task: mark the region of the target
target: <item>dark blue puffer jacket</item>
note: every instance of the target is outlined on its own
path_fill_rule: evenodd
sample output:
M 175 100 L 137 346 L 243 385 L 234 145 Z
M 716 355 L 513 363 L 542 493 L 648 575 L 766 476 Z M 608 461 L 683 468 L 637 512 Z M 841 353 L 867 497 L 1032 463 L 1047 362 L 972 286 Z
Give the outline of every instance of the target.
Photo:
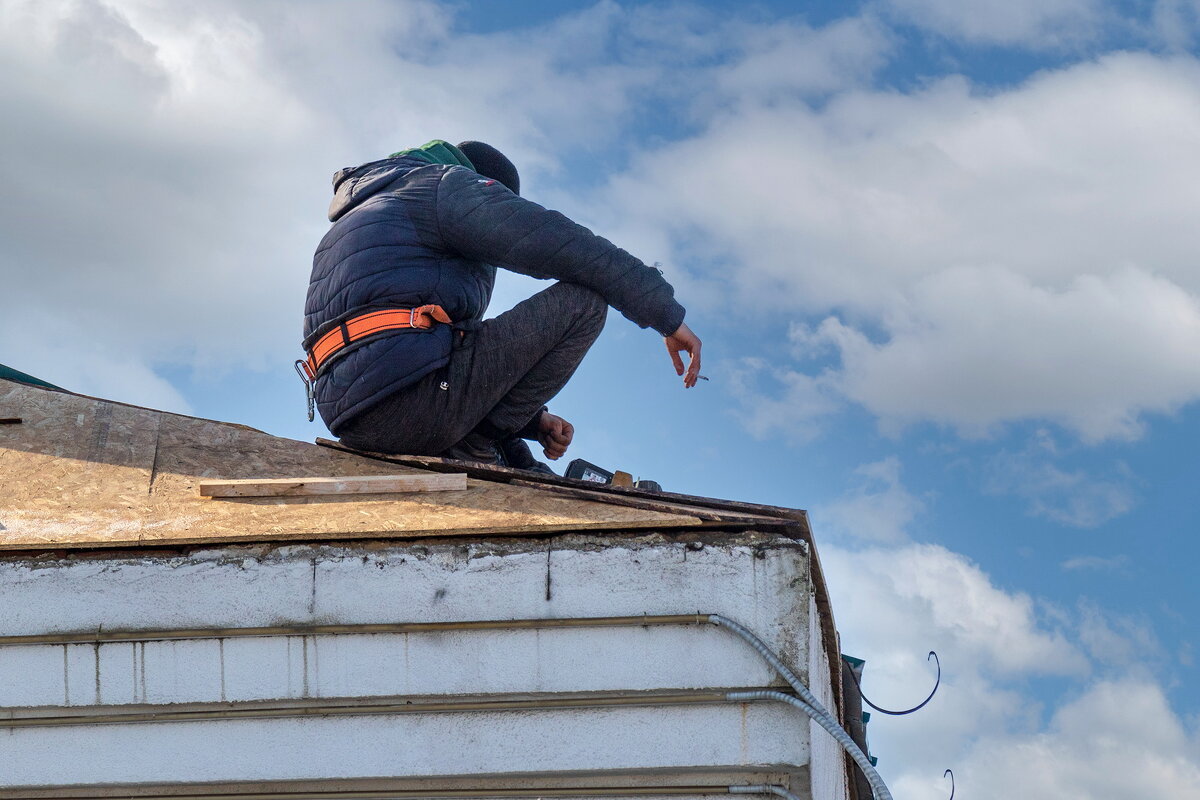
M 386 159 L 339 171 L 334 177 L 335 195 L 328 215 L 333 224 L 316 251 L 305 311 L 304 346 L 306 350 L 324 333 L 350 317 L 380 308 L 408 308 L 430 303 L 441 305 L 456 324 L 466 327 L 481 319 L 491 297 L 496 265 L 539 278 L 553 278 L 590 287 L 635 323 L 669 336 L 683 323 L 684 309 L 674 300 L 672 287 L 653 268 L 562 215 L 517 196 L 502 185 L 460 165 L 429 163 L 425 152 Z M 427 331 L 403 330 L 354 343 L 324 368 L 315 385 L 317 405 L 323 420 L 335 435 L 346 422 L 398 390 L 412 384 L 450 361 L 452 326 L 440 324 Z

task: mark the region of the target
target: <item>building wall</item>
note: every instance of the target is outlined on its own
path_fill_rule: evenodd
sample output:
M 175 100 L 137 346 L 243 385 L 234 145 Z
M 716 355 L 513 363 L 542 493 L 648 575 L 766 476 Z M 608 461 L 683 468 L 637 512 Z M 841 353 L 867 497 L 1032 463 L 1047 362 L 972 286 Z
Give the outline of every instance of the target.
M 838 798 L 846 796 L 847 777 L 842 748 L 819 724 L 809 721 L 811 748 L 811 791 L 814 798 Z M 822 674 L 823 679 L 809 682 L 809 686 L 823 706 L 836 715 L 834 696 L 836 689 L 828 677 L 831 673 L 828 654 L 821 642 L 820 626 L 814 625 L 809 628 L 809 649 L 812 675 Z M 816 621 L 818 612 L 815 597 L 810 596 L 809 618 Z M 860 800 L 870 800 L 869 796 Z
M 737 638 L 711 625 L 215 638 L 93 644 L 0 645 L 0 721 L 0 787 L 220 781 L 275 781 L 456 775 L 491 781 L 518 773 L 546 773 L 566 779 L 586 773 L 624 775 L 635 785 L 654 785 L 701 772 L 717 784 L 783 780 L 803 796 L 842 797 L 823 764 L 811 764 L 823 788 L 812 796 L 808 784 L 811 758 L 831 759 L 797 710 L 776 704 L 732 704 L 715 699 L 662 703 L 645 698 L 723 688 L 764 687 L 779 683 L 757 654 Z M 800 542 L 749 531 L 676 541 L 655 535 L 621 535 L 240 547 L 162 554 L 148 551 L 66 558 L 11 558 L 0 563 L 0 636 L 122 630 L 519 619 L 720 613 L 753 629 L 831 704 L 827 669 L 816 630 L 807 552 Z M 149 710 L 193 713 L 187 721 L 122 721 Z M 285 709 L 278 716 L 229 719 L 220 715 L 259 705 Z M 328 712 L 338 703 L 375 705 L 370 714 Z M 424 711 L 431 699 L 450 702 L 452 710 Z M 478 701 L 501 703 L 501 708 L 462 707 Z M 383 697 L 403 708 L 379 709 Z M 33 716 L 63 723 L 31 725 Z

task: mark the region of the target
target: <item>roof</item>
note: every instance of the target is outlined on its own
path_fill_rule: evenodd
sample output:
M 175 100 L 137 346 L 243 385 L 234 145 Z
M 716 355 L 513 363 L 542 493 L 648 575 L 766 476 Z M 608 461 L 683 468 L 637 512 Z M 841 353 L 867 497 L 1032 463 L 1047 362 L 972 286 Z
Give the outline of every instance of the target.
M 4 485 L 0 498 L 0 551 L 133 548 L 245 542 L 553 533 L 563 531 L 687 530 L 734 526 L 799 528 L 808 539 L 804 512 L 636 490 L 603 489 L 580 481 L 433 458 L 380 456 L 349 451 L 333 442 L 311 444 L 270 435 L 245 426 L 168 413 L 0 379 L 0 418 L 19 418 L 20 422 L 0 425 L 0 470 Z M 201 498 L 196 487 L 202 479 L 267 479 L 419 474 L 450 471 L 468 473 L 465 491 L 277 497 Z

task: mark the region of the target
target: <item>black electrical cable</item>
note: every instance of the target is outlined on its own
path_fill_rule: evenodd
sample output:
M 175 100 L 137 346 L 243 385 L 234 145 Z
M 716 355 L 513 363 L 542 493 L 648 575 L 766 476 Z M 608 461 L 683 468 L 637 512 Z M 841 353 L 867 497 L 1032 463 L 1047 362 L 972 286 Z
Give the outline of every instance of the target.
M 935 685 L 929 695 L 919 704 L 909 709 L 901 711 L 889 710 L 879 707 L 863 695 L 859 680 L 853 669 L 848 670 L 864 703 L 880 713 L 897 716 L 910 714 L 924 707 L 935 695 L 940 685 L 941 674 L 940 661 L 935 651 L 930 651 L 926 659 L 933 658 L 937 667 L 937 675 Z
M 953 800 L 955 792 L 955 784 L 954 777 L 953 773 L 951 769 L 946 769 L 944 773 L 943 777 L 949 776 L 951 781 L 952 788 L 951 793 L 949 800 Z

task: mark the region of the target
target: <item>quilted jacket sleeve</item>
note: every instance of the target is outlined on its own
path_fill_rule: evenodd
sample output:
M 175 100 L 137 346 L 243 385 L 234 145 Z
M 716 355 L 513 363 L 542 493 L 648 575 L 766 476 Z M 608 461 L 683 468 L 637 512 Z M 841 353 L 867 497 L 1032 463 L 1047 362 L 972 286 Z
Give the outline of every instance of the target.
M 652 327 L 665 337 L 679 328 L 686 310 L 674 299 L 674 290 L 658 272 L 617 246 L 564 216 L 514 194 L 498 182 L 481 180 L 476 173 L 458 167 L 444 172 L 437 193 L 437 221 L 444 246 L 469 258 L 540 278 L 550 278 L 583 285 L 596 291 L 613 307 L 641 327 Z

